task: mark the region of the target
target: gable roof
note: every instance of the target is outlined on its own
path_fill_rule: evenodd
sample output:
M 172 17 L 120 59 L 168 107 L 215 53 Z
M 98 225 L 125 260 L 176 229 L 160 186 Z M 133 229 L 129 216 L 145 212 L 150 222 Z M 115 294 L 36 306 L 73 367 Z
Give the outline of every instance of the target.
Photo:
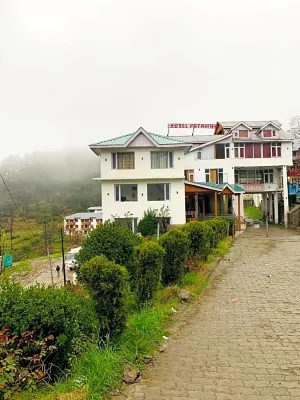
M 241 121 L 237 123 L 228 131 L 230 132 L 235 129 L 241 125 L 242 125 L 248 129 L 248 130 L 252 130 L 252 127 L 245 122 Z
M 259 128 L 258 132 L 259 132 L 263 130 L 268 126 L 271 125 L 278 130 L 280 130 L 280 125 L 277 125 L 274 121 L 270 121 L 264 125 L 260 128 Z
M 185 181 L 185 184 L 188 184 L 193 186 L 200 187 L 207 189 L 212 189 L 213 191 L 222 192 L 227 188 L 233 192 L 234 193 L 245 193 L 245 190 L 241 187 L 235 184 L 231 184 L 225 183 L 221 184 L 217 184 L 213 182 L 197 182 Z
M 142 128 L 140 128 L 135 132 L 131 133 L 114 138 L 98 142 L 89 146 L 93 151 L 93 148 L 112 147 L 127 147 L 134 138 L 141 134 L 145 135 L 153 144 L 154 146 L 158 145 L 159 146 L 181 146 L 185 147 L 190 145 L 185 141 L 172 137 L 156 134 L 149 132 Z
M 228 134 L 219 138 L 218 138 L 215 136 L 214 135 L 215 139 L 207 143 L 204 143 L 200 145 L 196 146 L 192 148 L 191 148 L 189 152 L 193 152 L 194 151 L 210 145 L 221 141 L 228 138 L 232 137 L 232 134 Z

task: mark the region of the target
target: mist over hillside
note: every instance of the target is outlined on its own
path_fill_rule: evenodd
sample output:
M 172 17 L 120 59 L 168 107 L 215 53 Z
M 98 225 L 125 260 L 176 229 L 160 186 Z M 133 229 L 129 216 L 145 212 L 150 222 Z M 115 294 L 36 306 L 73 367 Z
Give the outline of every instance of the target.
M 62 216 L 70 212 L 85 211 L 87 207 L 101 204 L 101 192 L 99 182 L 92 179 L 99 176 L 100 166 L 99 158 L 88 149 L 70 149 L 61 151 L 37 152 L 31 154 L 27 154 L 22 157 L 18 156 L 10 156 L 2 160 L 0 164 L 0 171 L 11 193 L 25 217 L 32 218 L 38 217 L 42 219 L 46 216 L 48 218 Z M 12 209 L 16 216 L 18 214 L 6 188 L 2 181 L 0 181 L 0 213 L 1 217 L 9 215 Z

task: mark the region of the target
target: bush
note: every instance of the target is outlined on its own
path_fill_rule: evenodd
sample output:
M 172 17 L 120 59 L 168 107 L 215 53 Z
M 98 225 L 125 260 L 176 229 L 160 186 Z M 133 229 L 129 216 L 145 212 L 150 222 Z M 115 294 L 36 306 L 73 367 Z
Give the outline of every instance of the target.
M 80 280 L 81 270 L 80 266 L 97 256 L 104 255 L 109 260 L 126 267 L 133 281 L 134 281 L 135 277 L 133 254 L 135 246 L 141 243 L 142 238 L 135 234 L 126 227 L 119 226 L 110 222 L 106 222 L 100 225 L 93 231 L 89 235 L 83 243 L 80 251 L 77 257 L 78 263 L 77 272 Z
M 211 248 L 211 244 L 213 240 L 212 235 L 213 237 L 213 231 L 210 225 L 205 221 L 200 222 L 196 221 L 194 222 L 190 222 L 183 225 L 181 229 L 187 233 L 189 241 L 189 255 L 192 257 L 196 257 L 201 256 L 202 260 L 206 260 L 210 252 Z
M 205 222 L 212 228 L 213 232 L 213 235 L 211 239 L 211 246 L 212 248 L 216 248 L 219 241 L 223 239 L 227 236 L 227 222 L 223 219 L 216 218 Z
M 224 217 L 219 217 L 216 219 L 225 220 L 227 224 L 228 234 L 230 237 L 232 234 L 232 225 L 235 224 L 235 218 L 232 216 L 222 216 Z
M 68 365 L 70 356 L 80 347 L 78 342 L 81 341 L 82 346 L 87 342 L 95 339 L 98 329 L 97 317 L 95 311 L 92 301 L 78 294 L 70 292 L 67 288 L 56 288 L 40 286 L 33 286 L 28 288 L 24 288 L 17 284 L 6 282 L 0 287 L 0 325 L 6 327 L 12 335 L 20 336 L 23 332 L 30 331 L 34 331 L 34 339 L 41 340 L 49 336 L 54 336 L 53 343 L 56 349 L 47 360 L 47 364 L 55 366 L 52 370 L 53 374 L 58 373 L 56 367 L 63 369 Z
M 46 365 L 46 360 L 56 348 L 52 344 L 55 336 L 49 336 L 41 340 L 36 340 L 34 331 L 28 331 L 23 333 L 19 336 L 13 336 L 6 327 L 0 330 L 0 398 L 3 399 L 19 398 L 18 396 L 24 391 L 32 392 L 36 389 L 38 384 L 43 383 L 48 383 L 50 377 L 49 372 L 49 366 Z
M 165 285 L 172 283 L 176 283 L 180 281 L 184 275 L 185 266 L 185 262 L 188 256 L 189 245 L 189 241 L 188 236 L 185 232 L 178 230 L 174 230 L 161 236 L 159 240 L 159 243 L 165 251 L 164 259 L 163 261 L 162 280 Z
M 156 213 L 157 215 L 157 210 L 154 210 L 148 209 L 146 213 L 145 211 L 144 214 L 143 218 L 139 221 L 138 226 L 138 232 L 139 232 L 144 236 L 150 236 L 154 235 L 157 231 L 157 227 L 158 219 Z
M 125 268 L 109 260 L 104 256 L 98 256 L 93 258 L 89 261 L 82 265 L 81 269 L 82 279 L 87 286 L 95 302 L 96 308 L 100 322 L 100 337 L 103 338 L 108 335 L 112 336 L 121 333 L 125 326 L 128 309 L 129 296 L 128 273 Z
M 135 248 L 135 255 L 137 275 L 137 289 L 138 299 L 142 302 L 144 302 L 152 299 L 154 295 L 156 290 L 158 289 L 161 278 L 162 269 L 163 263 L 163 258 L 165 253 L 161 246 L 157 242 L 149 241 L 143 243 Z

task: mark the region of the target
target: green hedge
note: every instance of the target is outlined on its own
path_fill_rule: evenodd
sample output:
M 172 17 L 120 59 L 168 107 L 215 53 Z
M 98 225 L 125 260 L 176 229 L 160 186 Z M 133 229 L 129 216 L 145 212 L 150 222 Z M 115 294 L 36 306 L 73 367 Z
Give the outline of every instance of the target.
M 163 258 L 165 253 L 162 247 L 156 242 L 152 241 L 148 241 L 143 243 L 135 248 L 135 254 L 137 277 L 137 283 L 136 281 L 138 299 L 141 303 L 152 299 L 157 289 L 158 289 L 161 278 L 163 262 Z
M 100 326 L 100 338 L 105 338 L 106 335 L 113 336 L 122 332 L 125 326 L 128 309 L 129 295 L 130 297 L 128 274 L 127 269 L 109 260 L 104 256 L 96 256 L 81 266 L 81 277 L 90 292 L 95 303 L 96 310 L 98 314 Z
M 78 265 L 77 272 L 80 280 L 81 271 L 79 267 L 94 257 L 104 255 L 109 260 L 126 267 L 132 280 L 135 281 L 135 275 L 133 255 L 135 246 L 141 243 L 143 239 L 134 233 L 126 227 L 119 226 L 110 222 L 106 222 L 100 225 L 93 231 L 89 235 L 82 244 L 82 247 L 77 257 Z
M 39 286 L 33 286 L 26 288 L 14 283 L 4 282 L 0 288 L 0 320 L 1 328 L 6 327 L 12 335 L 20 336 L 24 332 L 33 330 L 35 333 L 35 338 L 41 340 L 53 334 L 54 338 L 53 345 L 57 348 L 47 360 L 48 365 L 52 363 L 55 367 L 51 370 L 55 374 L 61 369 L 67 367 L 69 358 L 80 346 L 96 337 L 98 330 L 97 316 L 95 310 L 93 302 L 79 294 L 72 292 L 67 288 L 58 288 Z
M 200 221 L 191 222 L 184 224 L 180 229 L 187 234 L 189 241 L 189 257 L 201 257 L 205 261 L 213 248 L 215 248 L 220 240 L 226 237 L 227 224 L 225 220 L 221 218 L 216 218 L 211 220 L 198 222 Z
M 185 270 L 185 263 L 187 259 L 188 255 L 189 247 L 189 241 L 187 233 L 177 229 L 160 236 L 159 243 L 165 251 L 163 263 L 162 278 L 163 283 L 166 285 L 179 282 L 183 278 Z

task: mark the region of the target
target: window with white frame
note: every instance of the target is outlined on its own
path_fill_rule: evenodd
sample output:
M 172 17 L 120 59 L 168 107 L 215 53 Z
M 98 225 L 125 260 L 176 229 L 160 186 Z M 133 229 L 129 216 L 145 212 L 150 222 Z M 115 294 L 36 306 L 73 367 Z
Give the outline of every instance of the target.
M 153 151 L 152 153 L 151 151 L 151 169 L 162 169 L 173 168 L 174 166 L 174 153 L 172 152 Z
M 209 169 L 205 169 L 205 182 L 210 182 L 210 170 Z
M 268 170 L 264 170 L 264 183 L 273 183 L 274 181 L 274 174 L 273 169 L 266 169 Z
M 193 181 L 192 182 L 194 181 L 194 170 L 185 170 L 185 179 L 189 181 Z
M 148 201 L 163 201 L 170 200 L 170 184 L 168 183 L 156 183 L 152 184 L 147 184 L 147 197 Z
M 202 150 L 199 150 L 197 153 L 197 158 L 198 160 L 202 159 Z
M 281 157 L 281 143 L 279 142 L 274 142 L 272 143 L 271 144 L 271 156 L 274 157 Z
M 112 153 L 112 169 L 123 169 L 121 170 L 128 169 L 134 169 L 135 167 L 134 156 L 134 152 L 120 152 L 116 153 Z
M 228 144 L 225 144 L 225 157 L 226 159 L 230 158 L 230 143 L 226 143 Z
M 235 158 L 244 158 L 245 156 L 245 143 L 235 143 L 234 146 Z
M 247 130 L 239 130 L 239 132 L 238 136 L 241 138 L 248 138 L 249 136 L 249 131 Z
M 115 201 L 120 202 L 134 202 L 138 201 L 138 185 L 136 184 L 116 184 L 115 187 Z
M 269 130 L 264 130 L 263 133 L 263 137 L 266 138 L 270 138 L 275 137 L 277 136 L 277 132 L 274 130 L 267 129 Z

